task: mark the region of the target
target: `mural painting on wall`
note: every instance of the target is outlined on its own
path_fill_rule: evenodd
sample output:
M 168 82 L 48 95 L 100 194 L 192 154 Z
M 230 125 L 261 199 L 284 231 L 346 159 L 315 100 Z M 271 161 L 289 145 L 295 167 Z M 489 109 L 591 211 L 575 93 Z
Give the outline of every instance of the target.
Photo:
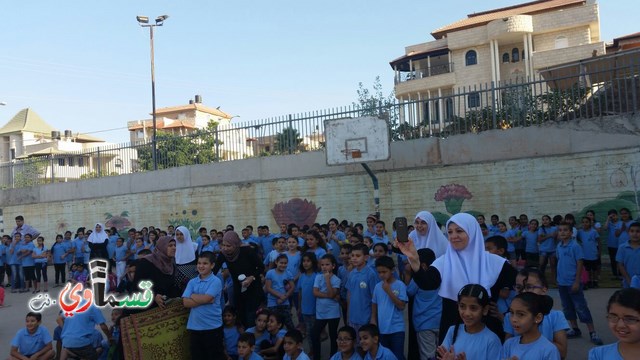
M 436 211 L 431 213 L 435 216 L 436 221 L 444 225 L 451 215 L 457 214 L 462 210 L 462 206 L 465 200 L 469 200 L 473 198 L 472 194 L 464 185 L 456 184 L 449 184 L 445 185 L 441 185 L 434 195 L 434 200 L 438 202 L 444 202 L 445 208 L 448 214 Z M 469 210 L 465 212 L 475 216 L 481 213 L 480 211 Z
M 118 215 L 114 215 L 108 212 L 104 214 L 105 218 L 105 227 L 111 229 L 109 228 L 115 227 L 119 234 L 126 234 L 128 230 L 132 227 L 132 224 L 128 217 L 129 217 L 129 211 L 123 211 Z
M 638 190 L 638 183 L 640 172 L 638 168 L 631 165 L 624 165 L 610 173 L 610 183 L 612 187 L 617 189 L 632 188 L 632 190 L 621 191 L 615 198 L 601 201 L 587 205 L 581 210 L 575 214 L 577 218 L 584 216 L 588 210 L 594 210 L 598 220 L 605 221 L 607 214 L 610 209 L 615 209 L 619 211 L 622 207 L 630 210 L 632 217 L 636 216 L 640 216 L 640 206 L 639 202 L 640 194 Z
M 196 239 L 198 235 L 198 231 L 202 224 L 202 219 L 197 217 L 198 213 L 198 209 L 194 209 L 190 210 L 183 210 L 180 212 L 173 213 L 169 215 L 170 217 L 167 224 L 174 226 L 175 229 L 179 226 L 183 226 L 187 228 L 191 235 L 192 240 Z
M 287 201 L 276 203 L 271 211 L 277 224 L 295 224 L 299 226 L 309 225 L 310 226 L 314 224 L 321 207 L 317 207 L 312 201 L 308 201 L 307 199 L 294 198 Z
M 66 219 L 58 219 L 56 222 L 56 228 L 57 234 L 61 234 L 68 230 L 70 225 Z

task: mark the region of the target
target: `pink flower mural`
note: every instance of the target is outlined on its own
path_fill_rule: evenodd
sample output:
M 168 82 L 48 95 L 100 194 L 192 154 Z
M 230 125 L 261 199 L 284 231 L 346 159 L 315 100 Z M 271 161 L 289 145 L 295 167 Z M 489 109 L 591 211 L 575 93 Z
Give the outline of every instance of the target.
M 316 219 L 321 207 L 317 207 L 312 201 L 308 201 L 307 199 L 294 198 L 288 201 L 276 203 L 271 211 L 277 224 L 289 224 L 293 223 L 299 226 L 308 225 L 310 226 L 316 222 Z
M 462 207 L 464 200 L 471 199 L 474 197 L 469 190 L 463 185 L 455 184 L 448 184 L 440 187 L 435 193 L 434 198 L 437 201 L 443 201 L 448 212 L 452 214 L 459 213 Z

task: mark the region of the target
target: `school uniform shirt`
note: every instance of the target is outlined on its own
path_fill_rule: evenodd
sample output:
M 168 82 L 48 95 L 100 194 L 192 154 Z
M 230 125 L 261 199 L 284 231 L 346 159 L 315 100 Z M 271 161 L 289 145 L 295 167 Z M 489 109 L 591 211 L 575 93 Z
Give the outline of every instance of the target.
M 41 350 L 48 344 L 52 342 L 51 336 L 48 330 L 43 325 L 39 325 L 33 334 L 30 334 L 26 328 L 19 329 L 12 341 L 11 342 L 11 346 L 17 348 L 20 354 L 30 356 Z
M 284 339 L 285 336 L 287 331 L 286 328 L 283 328 L 279 330 L 278 331 L 275 335 L 268 332 L 267 333 L 268 337 L 267 339 L 270 344 L 273 345 L 280 339 Z
M 333 319 L 340 318 L 341 315 L 339 302 L 334 299 L 324 298 L 316 298 L 316 319 Z M 328 287 L 323 274 L 318 274 L 315 279 L 313 287 L 318 289 L 321 292 L 326 294 L 328 291 Z M 339 278 L 336 275 L 332 275 L 330 279 L 330 286 L 339 291 L 341 282 Z
M 616 248 L 620 245 L 619 238 L 619 237 L 615 235 L 616 231 L 621 229 L 622 225 L 622 221 L 618 220 L 617 222 L 613 223 L 610 222 L 608 226 L 607 246 L 610 248 Z
M 263 359 L 260 355 L 255 352 L 252 352 L 250 356 L 246 358 L 240 357 L 239 356 L 239 360 L 263 360 Z
M 123 246 L 116 247 L 115 252 L 115 261 L 118 262 L 122 261 L 126 261 L 127 248 L 125 245 L 121 245 Z
M 224 342 L 226 351 L 228 355 L 234 356 L 238 356 L 238 351 L 237 346 L 238 340 L 240 333 L 237 327 L 238 326 L 226 327 L 226 325 L 223 329 L 224 335 Z
M 616 255 L 616 261 L 620 264 L 622 264 L 629 275 L 629 277 L 633 277 L 635 275 L 640 275 L 640 246 L 633 248 L 628 241 L 619 246 L 618 251 Z M 625 281 L 625 287 L 629 286 Z
M 301 254 L 298 250 L 293 254 L 291 254 L 288 250 L 285 254 L 287 255 L 288 261 L 287 268 L 287 272 L 294 278 L 298 275 L 300 271 L 299 268 L 301 260 Z
M 296 357 L 296 359 L 294 360 L 310 360 L 309 356 L 303 351 Z M 283 360 L 292 360 L 292 356 L 291 358 L 288 354 L 285 354 L 283 358 Z
M 610 344 L 593 348 L 589 351 L 588 360 L 624 360 L 621 355 L 618 349 L 618 342 Z
M 585 260 L 597 260 L 599 257 L 598 248 L 599 242 L 598 244 L 599 237 L 598 233 L 593 229 L 585 230 L 581 229 L 578 230 L 577 239 L 581 243 Z
M 541 336 L 533 342 L 526 344 L 520 344 L 521 336 L 516 336 L 505 341 L 501 354 L 500 359 L 510 359 L 515 356 L 519 359 L 528 360 L 526 359 L 549 360 L 559 360 L 561 359 L 559 351 L 556 346 L 545 337 Z
M 7 264 L 12 265 L 21 265 L 21 261 L 19 260 L 18 259 L 18 252 L 20 248 L 20 244 L 16 244 L 12 243 L 11 245 L 7 246 L 6 252 L 7 256 Z M 13 253 L 11 253 L 11 250 L 13 250 Z
M 84 245 L 84 240 L 79 238 L 77 238 L 73 240 L 73 246 L 75 247 L 75 251 L 74 255 L 76 264 L 78 262 L 84 262 L 84 249 L 89 246 Z
M 371 237 L 374 245 L 379 243 L 383 243 L 387 245 L 389 244 L 389 240 L 387 236 L 384 234 L 380 236 L 376 234 Z
M 300 306 L 302 315 L 316 315 L 316 299 L 313 293 L 313 288 L 317 274 L 317 273 L 308 274 L 304 273 L 301 273 L 296 286 L 296 292 L 301 293 L 301 302 Z
M 582 248 L 576 241 L 575 239 L 571 239 L 568 243 L 558 242 L 556 253 L 557 259 L 557 282 L 559 286 L 573 286 L 577 272 L 577 261 L 584 259 Z
M 37 256 L 43 255 L 48 249 L 45 247 L 41 248 L 37 247 L 34 247 L 33 254 L 35 254 Z M 46 264 L 48 260 L 47 256 L 43 258 L 34 258 L 34 263 L 37 264 Z
M 553 238 L 548 238 L 546 239 L 538 245 L 539 252 L 546 252 L 544 253 L 552 252 L 556 251 L 556 246 L 554 238 L 552 237 Z M 549 234 L 551 234 L 557 231 L 557 227 L 550 227 L 546 228 L 544 227 L 540 227 L 538 231 L 538 235 L 541 235 L 545 236 Z
M 212 242 L 210 242 L 206 245 L 201 245 L 198 253 L 201 254 L 204 252 L 208 251 L 210 252 L 214 252 L 215 250 L 213 245 Z
M 346 286 L 345 286 L 350 273 L 350 269 L 349 271 L 346 266 L 342 265 L 338 267 L 337 276 L 341 279 L 340 295 L 341 300 L 347 301 L 347 290 Z
M 506 239 L 510 238 L 515 236 L 515 231 L 509 230 L 506 231 L 501 233 L 501 232 L 496 233 L 497 236 L 500 236 Z M 515 247 L 514 243 L 511 242 L 507 242 L 507 252 L 510 253 L 516 252 L 515 251 Z
M 280 254 L 284 254 L 284 252 L 280 252 L 276 250 L 272 250 L 269 254 L 265 256 L 264 261 L 264 265 L 266 266 L 270 264 L 271 263 L 275 262 L 275 261 Z
M 274 269 L 270 269 L 266 275 L 265 280 L 271 280 L 271 288 L 279 293 L 284 294 L 287 292 L 286 287 L 287 283 L 293 280 L 292 276 L 286 271 L 279 273 Z M 278 298 L 276 298 L 273 294 L 269 293 L 267 295 L 267 307 L 273 307 L 283 305 L 290 305 L 288 298 L 280 304 L 277 303 Z
M 181 297 L 188 298 L 193 294 L 211 295 L 214 299 L 213 303 L 199 305 L 190 309 L 190 312 L 187 325 L 187 329 L 192 330 L 211 330 L 216 329 L 222 326 L 222 284 L 218 278 L 212 273 L 202 280 L 199 275 L 189 281 L 185 290 Z
M 539 253 L 539 249 L 537 240 L 538 238 L 538 233 L 537 231 L 533 231 L 525 230 L 522 234 L 523 237 L 525 242 L 525 251 L 526 253 L 537 254 Z
M 346 360 L 362 360 L 362 358 L 358 353 L 357 351 L 354 351 L 352 355 Z M 343 360 L 342 353 L 340 352 L 335 353 L 330 359 L 331 360 Z
M 446 335 L 441 345 L 448 350 L 453 344 L 456 354 L 465 352 L 467 360 L 500 359 L 502 345 L 498 336 L 485 326 L 483 330 L 477 333 L 471 334 L 466 332 L 464 324 L 458 324 L 459 327 L 455 343 L 452 344 L 453 335 L 455 326 L 451 326 L 448 330 Z M 477 350 L 482 349 L 482 351 Z
M 440 325 L 440 315 L 442 311 L 442 299 L 438 294 L 438 289 L 434 290 L 423 290 L 419 288 L 415 282 L 412 279 L 407 287 L 407 295 L 414 297 L 413 304 L 413 326 L 416 332 L 431 330 L 438 330 Z
M 353 268 L 344 287 L 348 290 L 350 298 L 349 307 L 349 315 L 348 322 L 361 325 L 368 324 L 371 318 L 371 303 L 376 285 L 379 281 L 377 274 L 372 268 L 365 264 L 361 270 Z
M 66 254 L 69 248 L 69 244 L 62 242 L 53 245 L 51 250 L 52 254 L 53 263 L 56 264 L 65 264 L 68 259 L 68 256 L 62 257 L 62 256 Z
M 318 261 L 320 260 L 322 256 L 323 256 L 328 253 L 327 252 L 324 248 L 320 247 L 315 248 L 317 249 L 307 249 L 306 253 L 307 252 L 311 252 L 315 254 L 316 258 Z
M 377 320 L 379 329 L 381 334 L 391 334 L 405 331 L 405 324 L 403 315 L 404 311 L 397 308 L 389 296 L 382 287 L 382 282 L 380 282 L 375 286 L 372 301 L 373 303 L 377 304 L 378 313 Z M 408 302 L 408 298 L 405 285 L 402 281 L 396 280 L 390 285 L 392 293 L 398 297 L 403 302 Z
M 263 254 L 268 254 L 273 250 L 273 246 L 272 241 L 274 237 L 274 235 L 273 234 L 269 234 L 265 236 L 261 236 L 257 238 L 257 242 L 262 246 Z
M 92 335 L 96 325 L 105 323 L 105 320 L 100 309 L 92 305 L 84 313 L 77 313 L 72 316 L 65 318 L 61 335 L 63 348 L 79 348 L 92 344 Z
M 626 230 L 622 231 L 618 237 L 618 246 L 624 243 L 629 241 L 629 234 L 628 232 L 629 226 L 635 222 L 634 220 L 629 220 L 626 222 L 622 222 L 621 220 L 621 227 L 624 223 Z
M 261 351 L 261 348 L 260 344 L 264 341 L 270 341 L 270 334 L 265 330 L 260 337 L 256 337 L 255 342 L 254 353 L 257 353 Z M 254 336 L 256 335 L 256 331 L 255 327 L 248 328 L 245 332 L 254 334 Z
M 19 249 L 20 249 L 20 256 L 22 256 L 21 263 L 23 267 L 34 266 L 35 264 L 35 260 L 32 256 L 33 251 L 35 250 L 35 245 L 31 242 L 27 244 L 22 243 Z
M 397 360 L 397 357 L 388 349 L 383 346 L 379 343 L 378 346 L 378 350 L 376 355 L 374 359 L 368 351 L 365 355 L 364 360 Z
M 6 251 L 7 247 L 4 244 L 0 243 L 0 266 L 4 266 L 6 262 Z
M 544 316 L 542 323 L 539 326 L 539 330 L 542 335 L 547 339 L 552 342 L 553 342 L 554 333 L 560 331 L 565 330 L 569 330 L 570 327 L 565 317 L 563 312 L 559 310 L 551 310 L 549 314 Z M 517 335 L 514 330 L 510 322 L 510 313 L 507 313 L 504 318 L 504 322 L 503 327 L 505 332 L 513 336 Z

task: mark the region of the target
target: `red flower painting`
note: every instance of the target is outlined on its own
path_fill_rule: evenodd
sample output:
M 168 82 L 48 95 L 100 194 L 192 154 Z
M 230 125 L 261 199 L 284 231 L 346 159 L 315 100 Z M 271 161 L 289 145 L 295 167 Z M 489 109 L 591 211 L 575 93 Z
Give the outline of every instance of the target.
M 473 195 L 471 193 L 464 185 L 454 184 L 448 184 L 440 187 L 435 193 L 434 198 L 437 201 L 443 201 L 448 212 L 452 214 L 455 214 L 460 212 L 464 200 L 472 199 Z
M 317 207 L 312 201 L 308 201 L 307 199 L 294 198 L 288 201 L 276 203 L 271 211 L 277 224 L 295 224 L 299 226 L 308 225 L 310 226 L 316 222 L 316 219 L 321 207 Z

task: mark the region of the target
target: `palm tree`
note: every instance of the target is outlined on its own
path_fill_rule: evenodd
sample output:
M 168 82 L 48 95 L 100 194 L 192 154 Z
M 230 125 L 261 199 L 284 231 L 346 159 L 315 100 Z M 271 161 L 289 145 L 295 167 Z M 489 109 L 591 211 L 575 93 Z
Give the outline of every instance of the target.
M 281 154 L 286 153 L 291 154 L 300 150 L 300 145 L 303 141 L 299 134 L 298 130 L 292 127 L 287 127 L 280 132 L 276 134 L 275 143 L 275 148 L 276 152 Z

